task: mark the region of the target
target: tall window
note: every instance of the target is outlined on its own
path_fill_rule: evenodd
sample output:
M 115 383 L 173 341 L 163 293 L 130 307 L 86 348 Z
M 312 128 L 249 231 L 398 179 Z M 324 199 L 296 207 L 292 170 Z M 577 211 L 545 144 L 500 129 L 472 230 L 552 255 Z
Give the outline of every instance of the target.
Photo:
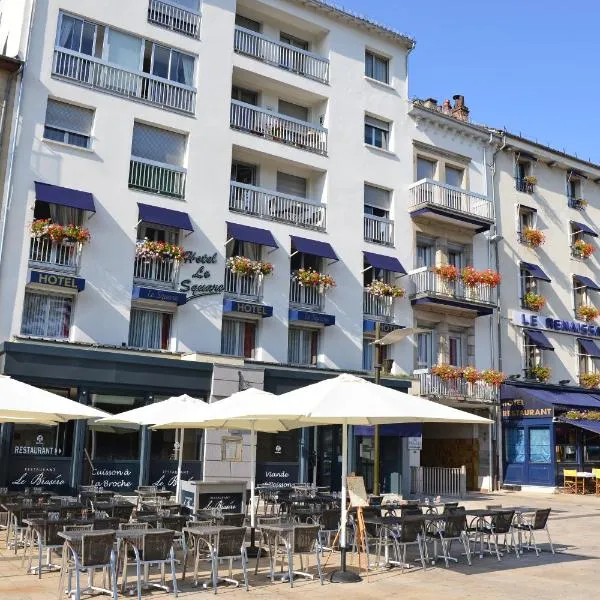
M 417 350 L 416 365 L 417 369 L 430 368 L 433 364 L 433 332 L 423 332 L 418 334 L 417 335 Z
M 596 359 L 593 358 L 579 340 L 576 342 L 577 348 L 579 375 L 595 373 L 598 371 L 596 364 Z
M 235 25 L 254 32 L 260 33 L 261 27 L 261 23 L 257 21 L 241 15 L 236 13 L 235 18 Z
M 518 233 L 520 238 L 524 230 L 527 229 L 537 229 L 537 211 L 529 207 L 522 205 L 518 205 Z
M 138 240 L 144 240 L 146 239 L 150 241 L 160 242 L 164 242 L 176 245 L 178 244 L 179 236 L 179 230 L 164 227 L 160 227 L 154 224 L 142 222 L 138 227 Z
M 387 150 L 389 149 L 389 145 L 390 123 L 370 116 L 365 116 L 364 135 L 365 144 Z
M 365 54 L 365 75 L 368 77 L 387 84 L 389 83 L 389 59 L 376 54 L 366 49 Z
M 367 184 L 364 184 L 364 211 L 366 215 L 372 215 L 383 218 L 389 218 L 389 213 L 391 201 L 391 192 L 388 190 Z
M 375 346 L 373 345 L 374 337 L 364 336 L 363 339 L 363 352 L 362 367 L 364 371 L 374 371 L 374 366 Z M 381 346 L 381 361 L 387 360 L 389 355 L 389 346 Z
M 159 128 L 136 122 L 134 125 L 131 153 L 134 158 L 140 158 L 170 166 L 183 167 L 185 155 L 186 143 L 186 136 L 178 133 Z
M 450 334 L 448 340 L 449 364 L 455 366 L 463 366 L 464 360 L 463 356 L 464 352 L 464 343 L 463 336 L 459 334 Z
M 567 193 L 570 203 L 573 203 L 577 200 L 581 199 L 581 180 L 568 174 L 567 179 Z
M 308 182 L 306 178 L 278 171 L 277 173 L 276 186 L 277 191 L 283 194 L 289 195 L 301 198 L 306 198 L 307 196 Z
M 251 359 L 255 358 L 256 350 L 256 323 L 251 321 L 245 321 L 234 319 L 223 318 L 222 327 L 221 353 L 226 355 L 237 356 Z
M 573 285 L 574 307 L 576 311 L 580 306 L 589 304 L 588 288 L 580 282 L 577 278 L 573 278 Z
M 278 105 L 278 112 L 283 115 L 287 116 L 300 121 L 307 122 L 309 121 L 309 110 L 307 107 L 303 106 L 280 99 L 279 98 Z
M 462 250 L 454 248 L 456 249 L 448 249 L 448 264 L 453 266 L 460 270 L 464 267 L 464 254 Z
M 505 455 L 507 463 L 525 463 L 525 432 L 524 428 L 507 427 L 505 430 Z
M 543 354 L 541 349 L 531 340 L 529 336 L 525 332 L 524 339 L 524 366 L 526 370 L 528 370 L 534 367 L 543 365 Z
M 521 267 L 520 270 L 520 286 L 521 292 L 520 296 L 523 307 L 524 306 L 523 302 L 526 294 L 531 293 L 537 293 L 538 287 L 538 282 L 537 278 L 533 276 L 528 269 Z
M 29 292 L 25 293 L 21 331 L 22 335 L 60 339 L 69 339 L 73 301 L 72 297 Z
M 529 428 L 529 461 L 532 463 L 542 463 L 546 464 L 551 462 L 551 435 L 549 427 L 537 427 L 535 428 Z
M 57 46 L 69 50 L 91 56 L 95 54 L 97 27 L 94 23 L 65 14 L 61 14 L 59 29 L 57 37 Z
M 257 175 L 258 169 L 256 165 L 254 165 L 233 161 L 231 167 L 231 181 L 253 186 L 257 184 Z
M 445 170 L 445 179 L 447 184 L 457 188 L 464 188 L 464 170 L 446 165 Z
M 518 160 L 515 165 L 515 181 L 517 190 L 523 192 L 532 193 L 534 187 L 526 182 L 525 178 L 530 175 L 532 170 L 532 166 L 530 162 L 526 160 Z
M 280 41 L 284 43 L 294 47 L 305 51 L 309 51 L 309 42 L 300 38 L 298 38 L 290 34 L 285 33 L 280 31 Z
M 434 179 L 437 165 L 436 161 L 419 157 L 417 159 L 417 181 L 424 179 Z
M 91 144 L 91 132 L 94 115 L 94 111 L 90 109 L 80 107 L 53 99 L 49 99 L 47 105 L 44 132 L 44 138 L 83 148 L 89 148 Z
M 288 363 L 309 366 L 316 366 L 318 362 L 319 344 L 320 330 L 297 328 L 290 327 L 288 339 Z
M 172 315 L 168 313 L 132 308 L 130 316 L 129 341 L 129 346 L 144 349 L 158 349 L 167 350 L 169 346 L 172 319 Z
M 433 244 L 423 240 L 417 240 L 416 253 L 416 268 L 428 267 L 434 265 L 434 249 Z

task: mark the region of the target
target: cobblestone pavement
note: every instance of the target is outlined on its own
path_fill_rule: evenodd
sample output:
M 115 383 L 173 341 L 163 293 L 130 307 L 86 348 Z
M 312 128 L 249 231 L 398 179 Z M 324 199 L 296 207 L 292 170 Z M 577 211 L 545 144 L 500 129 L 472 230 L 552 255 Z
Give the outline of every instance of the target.
M 310 593 L 310 598 L 347 599 L 389 598 L 398 594 L 403 600 L 418 599 L 463 600 L 473 598 L 489 600 L 497 598 L 583 599 L 590 600 L 598 597 L 600 582 L 600 497 L 545 494 L 541 493 L 501 493 L 471 496 L 463 503 L 470 508 L 482 507 L 489 503 L 517 506 L 552 507 L 549 525 L 557 553 L 553 556 L 541 534 L 538 541 L 543 541 L 544 552 L 538 557 L 532 552 L 526 552 L 519 560 L 513 555 L 504 557 L 500 563 L 492 555 L 480 559 L 477 553 L 473 558 L 473 566 L 468 567 L 463 556 L 447 570 L 441 561 L 425 572 L 414 567 L 401 574 L 399 569 L 382 570 L 371 575 L 360 583 L 344 585 L 326 582 L 322 587 L 318 581 L 297 581 L 292 589 L 285 583 L 272 584 L 264 577 L 266 562 L 256 578 L 253 573 L 254 559 L 250 561 L 252 569 L 249 595 L 243 589 L 219 588 L 219 596 L 227 598 L 301 598 Z M 44 574 L 40 581 L 35 575 L 24 575 L 20 557 L 6 550 L 2 536 L 0 554 L 0 600 L 58 600 L 58 575 L 53 573 Z M 185 582 L 180 583 L 180 597 L 191 600 L 199 599 L 213 592 L 194 588 L 188 576 Z M 153 599 L 173 597 L 160 590 L 144 593 L 144 597 Z M 334 567 L 333 560 L 327 566 L 328 573 Z M 309 569 L 315 567 L 312 558 Z

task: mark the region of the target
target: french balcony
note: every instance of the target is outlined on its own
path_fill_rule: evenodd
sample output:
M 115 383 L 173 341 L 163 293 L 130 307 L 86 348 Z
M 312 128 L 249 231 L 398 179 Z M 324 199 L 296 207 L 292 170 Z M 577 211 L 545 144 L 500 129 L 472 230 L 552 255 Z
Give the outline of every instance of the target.
M 394 246 L 394 221 L 389 219 L 372 215 L 364 215 L 364 237 L 365 241 L 376 243 L 388 246 Z
M 78 242 L 64 240 L 59 242 L 45 237 L 36 237 L 32 236 L 30 245 L 29 260 L 30 266 L 46 268 L 63 272 L 74 273 L 78 272 L 80 265 L 82 249 L 82 244 Z
M 409 275 L 414 286 L 411 298 L 412 305 L 428 306 L 426 308 L 445 312 L 449 309 L 455 309 L 463 311 L 473 311 L 479 316 L 492 314 L 497 305 L 495 298 L 494 288 L 488 284 L 477 284 L 473 286 L 467 286 L 460 278 L 455 281 L 448 281 L 429 267 L 425 267 L 414 271 Z
M 185 194 L 186 174 L 186 169 L 172 165 L 166 165 L 145 159 L 136 157 L 132 157 L 130 161 L 129 178 L 128 182 L 129 188 L 141 190 L 161 195 L 179 198 L 184 198 Z
M 230 123 L 232 128 L 266 138 L 276 142 L 323 155 L 327 155 L 327 130 L 309 123 L 252 105 L 235 100 L 231 100 Z
M 412 217 L 424 217 L 442 222 L 449 223 L 473 230 L 477 233 L 488 230 L 494 222 L 494 208 L 491 200 L 484 196 L 459 188 L 429 179 L 423 179 L 409 186 L 409 211 Z
M 149 0 L 148 11 L 148 21 L 153 24 L 158 25 L 193 38 L 199 38 L 201 17 L 200 13 L 184 7 L 175 2 L 167 0 Z
M 267 38 L 259 33 L 240 27 L 236 27 L 234 37 L 234 49 L 237 53 L 248 56 L 277 67 L 323 83 L 329 83 L 329 60 L 320 56 L 285 43 Z
M 319 312 L 324 309 L 325 293 L 319 287 L 307 286 L 301 286 L 299 282 L 292 277 L 290 283 L 290 305 L 296 307 Z
M 140 285 L 164 289 L 173 289 L 177 287 L 179 278 L 180 262 L 169 258 L 151 258 L 137 256 L 134 261 L 134 283 Z
M 310 202 L 305 199 L 237 182 L 231 182 L 229 208 L 232 212 L 236 212 L 263 219 L 280 222 L 318 231 L 324 231 L 326 227 L 326 209 L 325 205 Z
M 260 301 L 262 297 L 263 283 L 263 276 L 259 274 L 254 274 L 244 275 L 233 273 L 230 269 L 226 269 L 224 278 L 225 294 L 230 297 L 253 301 Z
M 535 184 L 523 178 L 515 178 L 515 188 L 517 191 L 529 194 L 533 194 L 534 192 Z
M 196 92 L 195 88 L 148 74 L 133 71 L 112 65 L 93 57 L 62 48 L 55 48 L 52 69 L 52 74 L 57 77 L 112 94 L 136 100 L 166 109 L 173 110 L 193 115 L 195 111 Z
M 428 371 L 416 373 L 419 383 L 419 395 L 424 396 L 463 402 L 497 403 L 499 396 L 499 388 L 483 381 L 469 382 L 461 378 L 449 380 L 444 380 L 427 370 Z
M 385 296 L 376 296 L 364 290 L 363 295 L 363 312 L 365 316 L 374 317 L 381 320 L 391 320 L 393 316 L 393 298 Z

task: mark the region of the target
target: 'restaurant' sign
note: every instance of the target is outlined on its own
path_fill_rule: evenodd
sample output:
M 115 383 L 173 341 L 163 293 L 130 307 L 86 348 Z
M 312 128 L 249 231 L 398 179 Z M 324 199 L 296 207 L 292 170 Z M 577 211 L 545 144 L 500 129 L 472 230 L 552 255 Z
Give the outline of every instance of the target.
M 512 399 L 514 400 L 507 400 L 502 402 L 502 418 L 505 419 L 538 418 L 547 418 L 553 416 L 553 408 L 549 407 L 542 402 L 534 400 Z

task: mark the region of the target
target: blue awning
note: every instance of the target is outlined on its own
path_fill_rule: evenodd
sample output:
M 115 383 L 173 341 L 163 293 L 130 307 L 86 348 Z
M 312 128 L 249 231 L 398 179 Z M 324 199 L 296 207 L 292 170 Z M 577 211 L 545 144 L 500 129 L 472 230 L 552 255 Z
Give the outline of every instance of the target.
M 593 358 L 600 358 L 600 348 L 596 343 L 596 342 L 591 339 L 587 338 L 577 338 L 582 347 L 587 355 L 591 356 Z
M 596 433 L 600 434 L 600 421 L 586 420 L 572 420 L 560 417 L 557 419 L 561 422 L 568 424 Z
M 389 271 L 402 274 L 406 274 L 406 271 L 403 267 L 398 259 L 394 257 L 391 257 L 370 252 L 363 252 L 365 261 L 371 265 L 372 267 Z
M 254 243 L 275 248 L 279 248 L 271 232 L 265 229 L 258 228 L 229 222 L 227 222 L 227 238 L 230 239 L 232 238 L 244 242 Z
M 574 275 L 574 279 L 579 285 L 596 291 L 600 291 L 600 288 L 594 281 L 587 277 L 578 275 Z
M 519 398 L 528 401 L 538 401 L 551 406 L 558 406 L 600 409 L 600 395 L 580 392 L 570 392 L 558 390 L 549 390 L 534 388 L 526 386 L 519 386 L 503 384 L 501 391 L 501 400 L 507 400 Z
M 144 222 L 189 231 L 194 231 L 191 221 L 187 213 L 146 204 L 138 203 L 139 213 L 139 219 Z
M 418 437 L 422 435 L 422 430 L 423 428 L 421 423 L 401 423 L 395 424 L 379 425 L 379 436 L 396 437 Z M 354 436 L 366 436 L 370 437 L 374 436 L 374 432 L 375 426 L 371 425 L 356 425 L 352 427 Z
M 291 240 L 293 247 L 300 252 L 334 260 L 339 260 L 335 252 L 329 243 L 291 235 Z
M 598 237 L 598 233 L 595 232 L 595 231 L 585 224 L 579 223 L 580 222 L 571 221 L 571 225 L 576 228 L 578 232 L 582 232 L 589 235 L 594 237 Z
M 526 333 L 531 343 L 539 348 L 547 350 L 554 350 L 554 348 L 548 339 L 541 331 L 527 329 Z
M 93 196 L 91 193 L 39 182 L 35 182 L 36 200 L 40 201 L 88 211 L 95 212 L 95 208 Z
M 539 266 L 532 263 L 521 262 L 521 267 L 526 270 L 536 279 L 543 280 L 551 283 L 551 280 Z

